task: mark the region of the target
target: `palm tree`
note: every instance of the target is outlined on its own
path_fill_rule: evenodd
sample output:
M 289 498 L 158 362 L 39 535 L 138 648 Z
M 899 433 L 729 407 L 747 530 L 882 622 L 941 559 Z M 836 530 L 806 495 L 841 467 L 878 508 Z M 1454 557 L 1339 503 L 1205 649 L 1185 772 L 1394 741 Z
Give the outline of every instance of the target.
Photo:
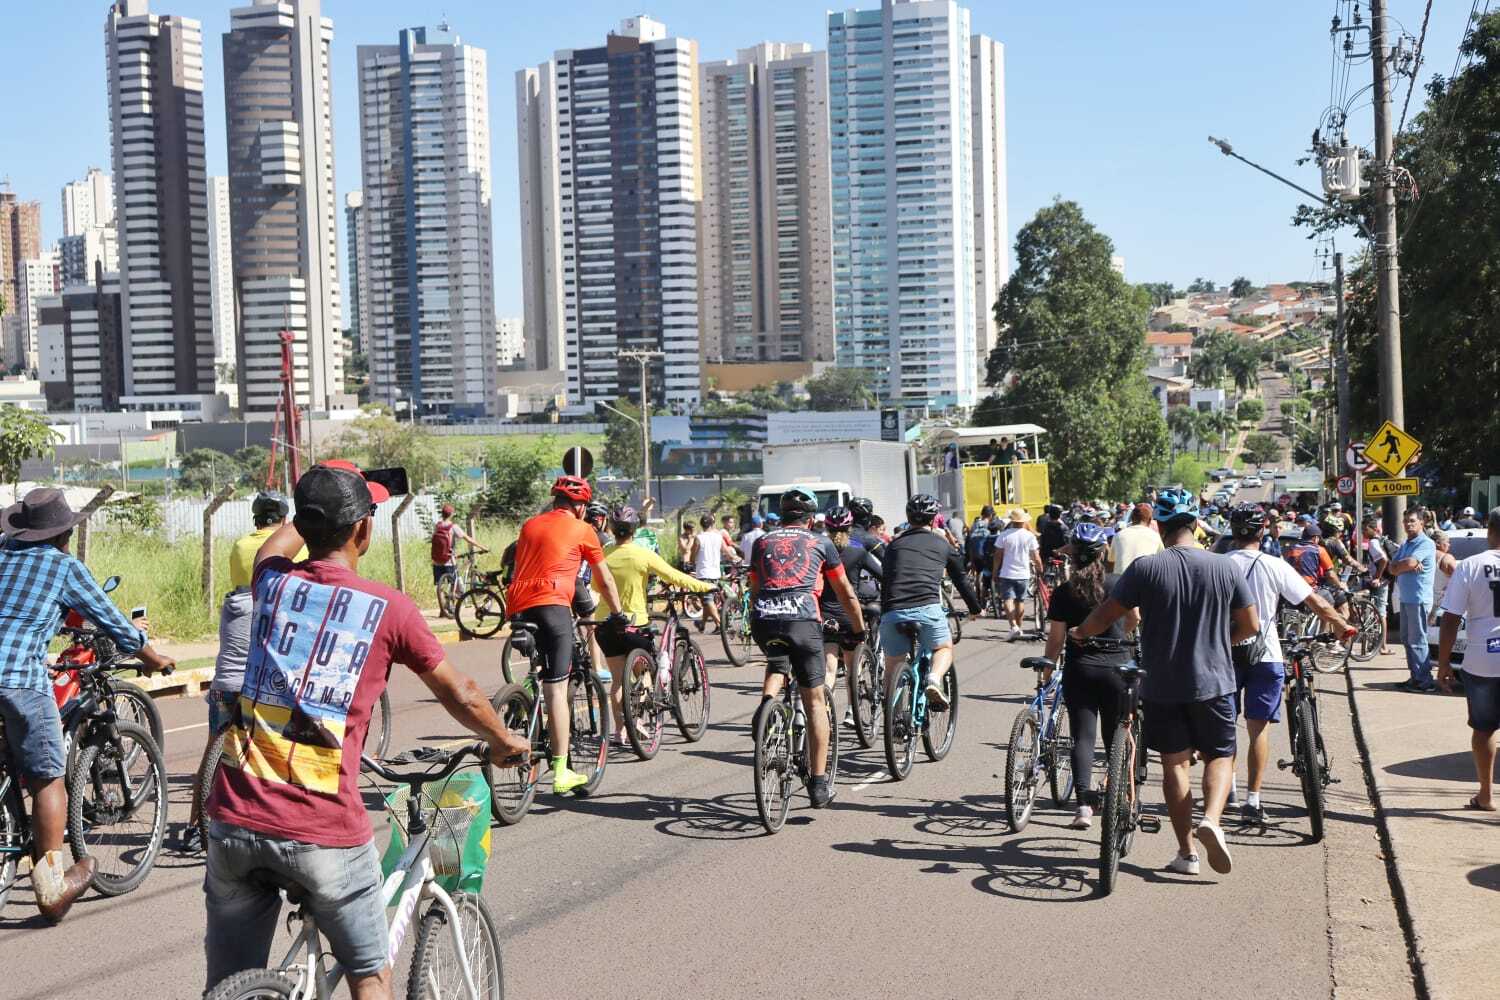
M 1201 457 L 1205 442 L 1210 441 L 1217 430 L 1216 420 L 1212 411 L 1196 410 L 1194 414 L 1194 427 L 1195 453 Z
M 1185 451 L 1189 441 L 1193 438 L 1196 428 L 1196 411 L 1190 407 L 1184 406 L 1170 408 L 1167 415 L 1167 424 L 1170 432 L 1179 440 L 1181 448 Z
M 1220 451 L 1227 450 L 1227 436 L 1238 431 L 1238 422 L 1234 415 L 1226 409 L 1210 412 L 1212 426 L 1220 434 Z
M 1258 357 L 1253 348 L 1245 344 L 1238 344 L 1228 354 L 1224 361 L 1227 375 L 1233 380 L 1236 390 L 1242 394 L 1247 393 L 1258 382 Z

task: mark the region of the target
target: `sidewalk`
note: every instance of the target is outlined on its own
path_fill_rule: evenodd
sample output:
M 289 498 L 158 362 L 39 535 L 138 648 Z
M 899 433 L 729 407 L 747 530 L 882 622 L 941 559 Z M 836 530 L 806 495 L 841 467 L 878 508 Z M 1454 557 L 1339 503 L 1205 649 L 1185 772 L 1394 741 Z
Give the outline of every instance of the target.
M 1464 806 L 1476 789 L 1463 695 L 1418 695 L 1395 690 L 1394 685 L 1409 676 L 1398 644 L 1392 644 L 1392 654 L 1364 664 L 1351 663 L 1349 681 L 1359 735 L 1364 743 L 1374 780 L 1377 813 L 1389 836 L 1395 882 L 1405 900 L 1427 996 L 1446 1000 L 1496 996 L 1495 973 L 1500 957 L 1500 866 L 1500 814 L 1465 811 Z

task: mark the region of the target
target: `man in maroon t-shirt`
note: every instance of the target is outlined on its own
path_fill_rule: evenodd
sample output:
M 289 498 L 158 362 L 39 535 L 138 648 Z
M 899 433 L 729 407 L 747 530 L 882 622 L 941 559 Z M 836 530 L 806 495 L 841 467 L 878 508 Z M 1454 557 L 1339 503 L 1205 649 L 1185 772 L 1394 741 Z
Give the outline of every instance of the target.
M 489 742 L 491 760 L 500 764 L 530 752 L 527 741 L 508 732 L 476 684 L 453 668 L 413 602 L 398 591 L 358 576 L 358 562 L 371 543 L 375 505 L 389 494 L 345 461 L 312 467 L 295 485 L 295 517 L 265 541 L 255 560 L 251 643 L 245 678 L 207 808 L 211 819 L 205 880 L 207 989 L 240 970 L 267 966 L 281 901 L 265 877 L 299 886 L 335 958 L 348 974 L 353 997 L 390 998 L 387 934 L 378 854 L 358 786 L 360 759 L 373 709 L 386 686 L 391 663 L 400 662 L 417 674 L 453 718 Z M 305 543 L 309 557 L 304 563 L 290 560 Z

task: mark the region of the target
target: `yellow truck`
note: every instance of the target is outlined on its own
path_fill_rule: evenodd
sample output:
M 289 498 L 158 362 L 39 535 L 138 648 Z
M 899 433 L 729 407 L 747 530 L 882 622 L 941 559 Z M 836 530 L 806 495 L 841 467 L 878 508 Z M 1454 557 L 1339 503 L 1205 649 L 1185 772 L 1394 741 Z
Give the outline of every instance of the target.
M 985 505 L 991 506 L 1002 515 L 1010 508 L 1021 507 L 1037 519 L 1051 499 L 1048 464 L 1041 456 L 1041 439 L 1047 431 L 1034 423 L 977 427 L 937 427 L 930 432 L 933 440 L 941 446 L 942 465 L 937 475 L 938 495 L 946 510 L 962 510 L 966 524 L 972 524 Z

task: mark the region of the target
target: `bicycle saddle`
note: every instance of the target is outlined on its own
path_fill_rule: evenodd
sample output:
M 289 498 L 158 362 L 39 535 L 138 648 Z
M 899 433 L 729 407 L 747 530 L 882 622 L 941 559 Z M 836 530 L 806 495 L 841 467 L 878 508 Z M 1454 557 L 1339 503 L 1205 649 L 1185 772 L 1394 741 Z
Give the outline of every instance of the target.
M 1029 656 L 1021 659 L 1019 666 L 1023 669 L 1028 669 L 1036 671 L 1055 669 L 1056 663 L 1052 660 L 1043 656 Z
M 513 633 L 524 633 L 534 636 L 538 633 L 538 627 L 535 623 L 525 620 L 517 618 L 512 618 L 509 623 Z
M 901 634 L 915 639 L 919 637 L 920 633 L 920 626 L 917 622 L 901 622 L 897 624 L 897 629 Z

